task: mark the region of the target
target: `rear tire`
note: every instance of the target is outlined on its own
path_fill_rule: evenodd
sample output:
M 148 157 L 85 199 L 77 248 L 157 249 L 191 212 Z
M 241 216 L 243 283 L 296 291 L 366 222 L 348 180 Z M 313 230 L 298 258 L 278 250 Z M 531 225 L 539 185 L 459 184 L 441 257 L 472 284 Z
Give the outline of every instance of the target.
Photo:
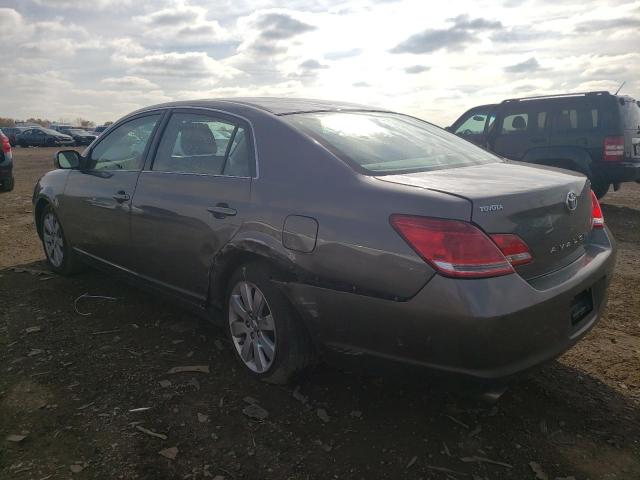
M 52 206 L 49 204 L 44 209 L 39 219 L 42 238 L 42 243 L 49 268 L 56 273 L 67 276 L 78 272 L 84 269 L 84 265 L 73 250 L 65 235 L 59 219 Z
M 228 284 L 225 307 L 225 328 L 234 348 L 234 353 L 247 372 L 256 378 L 271 384 L 286 384 L 294 380 L 313 362 L 313 348 L 307 332 L 301 320 L 287 299 L 275 285 L 272 280 L 277 273 L 267 262 L 253 262 L 241 266 L 232 276 Z

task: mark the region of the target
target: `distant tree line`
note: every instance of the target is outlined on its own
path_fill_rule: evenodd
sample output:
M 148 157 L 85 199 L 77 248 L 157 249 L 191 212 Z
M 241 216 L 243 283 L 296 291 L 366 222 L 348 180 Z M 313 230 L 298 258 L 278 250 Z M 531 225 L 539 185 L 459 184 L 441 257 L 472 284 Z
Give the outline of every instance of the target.
M 11 127 L 21 123 L 36 124 L 48 128 L 54 123 L 63 124 L 70 124 L 74 126 L 85 128 L 90 128 L 95 127 L 95 122 L 78 117 L 78 118 L 72 120 L 63 118 L 56 122 L 51 121 L 47 119 L 35 118 L 29 118 L 24 121 L 12 118 L 0 117 L 0 127 Z M 114 122 L 105 122 L 105 125 L 109 125 Z

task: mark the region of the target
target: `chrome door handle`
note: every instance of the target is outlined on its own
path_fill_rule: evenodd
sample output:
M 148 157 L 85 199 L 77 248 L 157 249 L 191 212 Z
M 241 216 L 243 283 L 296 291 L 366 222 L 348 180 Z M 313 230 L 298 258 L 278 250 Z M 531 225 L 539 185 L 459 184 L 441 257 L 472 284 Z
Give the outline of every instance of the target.
M 123 191 L 119 191 L 111 197 L 119 203 L 122 203 L 126 201 L 130 200 L 130 196 L 125 192 Z
M 214 218 L 221 219 L 231 216 L 235 216 L 238 212 L 225 203 L 220 203 L 212 207 L 207 208 L 208 211 L 213 214 Z

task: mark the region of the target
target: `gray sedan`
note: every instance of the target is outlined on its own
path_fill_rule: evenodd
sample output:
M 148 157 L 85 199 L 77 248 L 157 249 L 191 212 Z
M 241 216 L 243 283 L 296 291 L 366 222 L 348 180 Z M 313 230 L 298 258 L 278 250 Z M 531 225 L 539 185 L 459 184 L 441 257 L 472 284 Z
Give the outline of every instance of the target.
M 276 384 L 289 381 L 319 357 L 328 359 L 345 355 L 386 359 L 479 378 L 503 379 L 561 354 L 593 327 L 603 310 L 614 263 L 614 244 L 587 178 L 573 172 L 506 161 L 428 123 L 409 116 L 351 104 L 296 99 L 242 98 L 169 103 L 142 109 L 117 121 L 82 154 L 70 150 L 57 153 L 54 170 L 38 181 L 33 198 L 36 225 L 51 269 L 69 275 L 86 264 L 121 274 L 134 283 L 172 297 L 197 313 L 223 323 L 240 363 L 253 375 Z

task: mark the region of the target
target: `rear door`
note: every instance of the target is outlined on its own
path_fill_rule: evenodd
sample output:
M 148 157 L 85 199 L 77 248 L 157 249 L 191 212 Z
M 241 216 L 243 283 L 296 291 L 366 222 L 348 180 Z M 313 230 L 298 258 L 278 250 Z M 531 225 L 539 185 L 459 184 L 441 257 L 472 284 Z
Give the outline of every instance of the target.
M 250 207 L 251 181 L 255 172 L 254 149 L 249 125 L 237 118 L 220 113 L 204 113 L 200 110 L 179 109 L 173 112 L 163 132 L 154 158 L 140 175 L 132 206 L 132 246 L 136 259 L 135 270 L 145 277 L 195 303 L 203 303 L 206 299 L 210 272 L 214 256 L 235 234 L 240 227 Z
M 582 148 L 588 151 L 592 158 L 597 159 L 602 147 L 603 137 L 602 130 L 604 119 L 601 107 L 601 97 L 591 96 L 561 99 L 553 102 L 551 112 L 551 123 L 550 146 L 568 146 Z
M 491 150 L 503 157 L 515 160 L 521 160 L 529 150 L 547 145 L 549 141 L 548 127 L 549 123 L 549 114 L 543 102 L 509 102 L 501 106 L 499 117 L 491 134 L 489 142 Z
M 495 120 L 494 105 L 483 105 L 472 109 L 461 116 L 453 125 L 450 129 L 451 131 L 462 138 L 482 147 L 486 147 L 486 141 L 487 133 Z
M 130 227 L 130 216 L 131 202 L 138 177 L 144 163 L 150 142 L 163 114 L 156 112 L 143 114 L 124 122 L 113 130 L 91 149 L 86 158 L 82 170 L 72 170 L 69 175 L 59 211 L 64 214 L 62 221 L 66 228 L 66 233 L 73 245 L 85 252 L 106 262 L 131 269 Z

